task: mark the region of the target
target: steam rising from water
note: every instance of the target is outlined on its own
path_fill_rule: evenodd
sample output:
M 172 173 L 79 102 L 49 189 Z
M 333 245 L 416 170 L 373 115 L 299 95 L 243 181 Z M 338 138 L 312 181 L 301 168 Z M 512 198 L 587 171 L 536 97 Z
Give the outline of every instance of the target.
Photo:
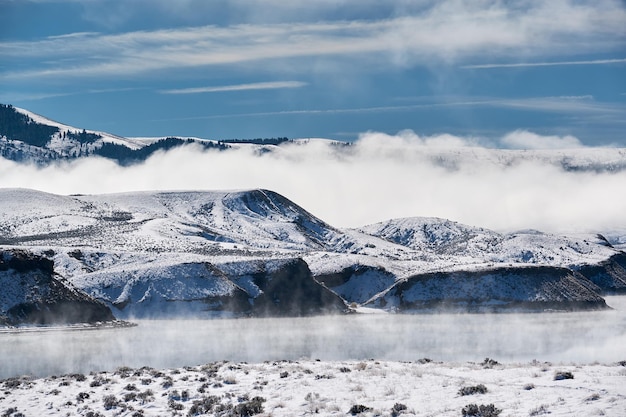
M 625 359 L 623 349 L 626 344 L 626 297 L 607 297 L 608 304 L 614 307 L 616 311 L 542 314 L 459 315 L 451 314 L 429 315 L 362 315 L 285 319 L 243 319 L 171 321 L 140 321 L 138 327 L 112 330 L 39 332 L 15 334 L 0 334 L 0 378 L 26 374 L 41 376 L 114 369 L 120 366 L 165 368 L 197 365 L 222 360 L 256 362 L 286 359 L 356 360 L 369 359 L 414 361 L 426 357 L 436 360 L 453 361 L 482 361 L 486 356 L 504 362 L 539 360 L 543 361 L 589 363 L 597 361 L 607 363 Z
M 476 144 L 476 140 L 448 135 L 422 138 L 412 132 L 403 132 L 396 136 L 373 133 L 364 134 L 354 146 L 341 149 L 324 141 L 311 141 L 307 144 L 283 146 L 275 152 L 257 155 L 250 146 L 227 152 L 206 151 L 190 146 L 155 155 L 143 164 L 124 168 L 104 159 L 89 159 L 40 169 L 18 165 L 0 158 L 0 187 L 22 187 L 62 194 L 83 193 L 104 193 L 145 190 L 212 190 L 266 188 L 281 193 L 334 226 L 355 227 L 399 217 L 428 216 L 441 217 L 498 230 L 530 228 L 556 232 L 585 231 L 604 232 L 617 228 L 625 229 L 626 196 L 623 192 L 626 173 L 571 173 L 545 161 L 533 160 L 510 164 L 481 156 L 486 150 Z M 575 137 L 544 137 L 526 132 L 514 132 L 501 139 L 502 144 L 527 144 L 533 148 L 544 142 L 551 146 L 573 144 Z M 453 161 L 441 161 L 433 154 L 444 149 Z M 608 160 L 618 155 L 618 149 L 603 149 Z

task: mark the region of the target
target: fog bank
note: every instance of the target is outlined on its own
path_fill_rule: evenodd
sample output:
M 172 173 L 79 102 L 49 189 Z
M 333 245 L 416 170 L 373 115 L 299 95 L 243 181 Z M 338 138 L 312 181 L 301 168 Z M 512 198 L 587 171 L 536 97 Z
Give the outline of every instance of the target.
M 84 331 L 64 331 L 14 334 L 0 333 L 0 378 L 26 374 L 41 376 L 115 369 L 120 366 L 165 368 L 197 365 L 222 360 L 254 362 L 303 359 L 344 360 L 378 359 L 382 360 L 413 361 L 426 357 L 440 361 L 482 361 L 486 356 L 504 362 L 551 361 L 557 363 L 611 363 L 625 359 L 623 349 L 626 344 L 626 297 L 607 297 L 608 304 L 617 309 L 612 311 L 569 313 L 529 314 L 354 315 L 288 319 L 242 319 L 170 321 L 139 321 L 139 326 L 133 328 Z
M 570 172 L 549 158 L 573 155 L 580 160 L 589 152 L 606 161 L 624 162 L 626 158 L 619 149 L 580 148 L 578 140 L 572 137 L 541 136 L 530 132 L 518 131 L 510 133 L 499 140 L 499 146 L 537 148 L 572 147 L 567 151 L 555 151 L 548 157 L 544 150 L 532 157 L 512 158 L 512 151 L 484 148 L 485 140 L 447 135 L 421 137 L 409 131 L 393 136 L 377 133 L 363 134 L 353 146 L 341 146 L 329 141 L 314 140 L 281 146 L 273 152 L 257 153 L 250 145 L 223 152 L 202 150 L 194 145 L 156 154 L 140 165 L 121 167 L 108 160 L 92 158 L 44 168 L 19 165 L 0 158 L 0 187 L 22 187 L 62 194 L 83 193 L 107 193 L 144 190 L 218 190 L 264 188 L 283 194 L 319 217 L 337 227 L 356 227 L 397 217 L 428 216 L 440 217 L 503 231 L 530 228 L 556 232 L 586 231 L 603 232 L 626 228 L 626 195 L 623 191 L 626 180 L 626 169 L 615 173 L 603 171 Z

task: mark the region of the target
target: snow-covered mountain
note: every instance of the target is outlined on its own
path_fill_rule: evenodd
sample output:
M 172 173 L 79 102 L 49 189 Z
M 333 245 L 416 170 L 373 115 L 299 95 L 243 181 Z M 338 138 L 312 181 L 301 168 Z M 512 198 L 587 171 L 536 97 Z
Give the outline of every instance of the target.
M 0 104 L 0 157 L 18 162 L 46 165 L 56 161 L 73 159 L 91 156 L 99 156 L 115 160 L 123 164 L 135 162 L 143 160 L 158 150 L 165 150 L 186 144 L 194 143 L 204 148 L 224 149 L 226 146 L 215 141 L 192 138 L 169 137 L 165 138 L 125 138 L 105 132 L 82 129 L 57 122 L 24 109 Z
M 21 108 L 0 104 L 0 157 L 19 162 L 46 165 L 56 161 L 96 156 L 112 159 L 121 164 L 129 164 L 143 161 L 157 151 L 192 144 L 204 149 L 229 150 L 248 148 L 252 154 L 263 155 L 269 152 L 291 152 L 296 149 L 308 146 L 318 151 L 322 148 L 338 160 L 349 160 L 360 152 L 361 144 L 322 139 L 300 139 L 290 140 L 286 138 L 270 139 L 216 141 L 207 139 L 182 137 L 126 138 L 104 132 L 75 127 L 60 123 Z M 391 147 L 379 151 L 393 154 L 411 152 L 417 152 L 423 161 L 452 171 L 463 167 L 482 166 L 512 167 L 517 165 L 533 163 L 553 166 L 566 171 L 582 172 L 618 172 L 626 170 L 626 148 L 587 148 L 560 150 L 516 150 L 494 149 L 476 146 L 450 147 L 417 147 L 410 150 Z
M 217 314 L 296 315 L 336 312 L 371 307 L 391 311 L 408 311 L 441 307 L 469 310 L 519 308 L 524 309 L 572 309 L 605 307 L 600 293 L 626 290 L 626 255 L 599 236 L 557 236 L 534 231 L 505 234 L 435 218 L 400 219 L 349 230 L 336 229 L 283 196 L 267 190 L 204 192 L 148 192 L 102 195 L 61 196 L 25 189 L 0 189 L 0 244 L 6 250 L 22 249 L 54 261 L 54 271 L 87 294 L 105 302 L 118 318 L 192 315 L 209 317 Z

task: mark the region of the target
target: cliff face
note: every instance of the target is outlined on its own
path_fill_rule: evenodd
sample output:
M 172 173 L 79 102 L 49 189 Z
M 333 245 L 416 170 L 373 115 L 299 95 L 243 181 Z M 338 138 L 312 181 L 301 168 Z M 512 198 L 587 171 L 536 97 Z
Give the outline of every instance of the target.
M 274 271 L 256 274 L 250 277 L 255 286 L 260 290 L 259 295 L 253 300 L 252 314 L 260 316 L 303 316 L 330 313 L 339 313 L 345 311 L 346 307 L 342 299 L 315 281 L 307 264 L 302 259 L 293 259 L 286 262 Z
M 1 250 L 0 255 L 0 287 L 2 291 L 0 295 L 0 325 L 13 325 L 30 324 L 35 325 L 91 323 L 116 320 L 109 308 L 102 303 L 62 281 L 54 272 L 54 263 L 50 260 L 23 250 Z
M 562 311 L 603 309 L 608 308 L 603 298 L 598 295 L 599 287 L 580 274 L 564 268 L 540 266 L 531 266 L 520 268 L 500 268 L 472 271 L 446 272 L 417 275 L 401 282 L 374 302 L 379 306 L 392 306 L 400 311 L 441 309 L 448 310 L 489 312 L 493 311 L 514 310 L 535 311 L 558 310 Z
M 594 283 L 601 288 L 602 292 L 606 294 L 626 294 L 626 253 L 618 253 L 603 261 L 596 265 L 586 265 L 579 268 L 578 271 Z

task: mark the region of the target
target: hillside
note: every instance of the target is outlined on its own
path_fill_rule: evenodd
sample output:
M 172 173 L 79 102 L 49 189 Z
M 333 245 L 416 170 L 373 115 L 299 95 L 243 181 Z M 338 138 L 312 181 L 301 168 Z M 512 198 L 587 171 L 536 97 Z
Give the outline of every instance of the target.
M 205 149 L 225 149 L 226 145 L 212 141 L 187 138 L 169 137 L 147 140 L 129 139 L 103 132 L 77 128 L 56 122 L 21 108 L 0 104 L 0 157 L 18 162 L 46 165 L 52 162 L 91 156 L 98 156 L 114 160 L 121 164 L 129 164 L 141 161 L 158 151 L 164 151 L 184 145 L 194 144 Z
M 559 236 L 533 231 L 504 234 L 434 218 L 397 219 L 352 230 L 342 230 L 331 226 L 283 196 L 267 190 L 204 192 L 148 192 L 119 194 L 62 196 L 24 189 L 0 189 L 0 245 L 7 250 L 21 249 L 54 262 L 54 271 L 77 288 L 108 305 L 117 318 L 242 315 L 304 315 L 359 310 L 362 305 L 388 311 L 425 311 L 441 308 L 470 311 L 501 310 L 568 310 L 606 308 L 602 295 L 626 290 L 626 255 L 598 236 Z

